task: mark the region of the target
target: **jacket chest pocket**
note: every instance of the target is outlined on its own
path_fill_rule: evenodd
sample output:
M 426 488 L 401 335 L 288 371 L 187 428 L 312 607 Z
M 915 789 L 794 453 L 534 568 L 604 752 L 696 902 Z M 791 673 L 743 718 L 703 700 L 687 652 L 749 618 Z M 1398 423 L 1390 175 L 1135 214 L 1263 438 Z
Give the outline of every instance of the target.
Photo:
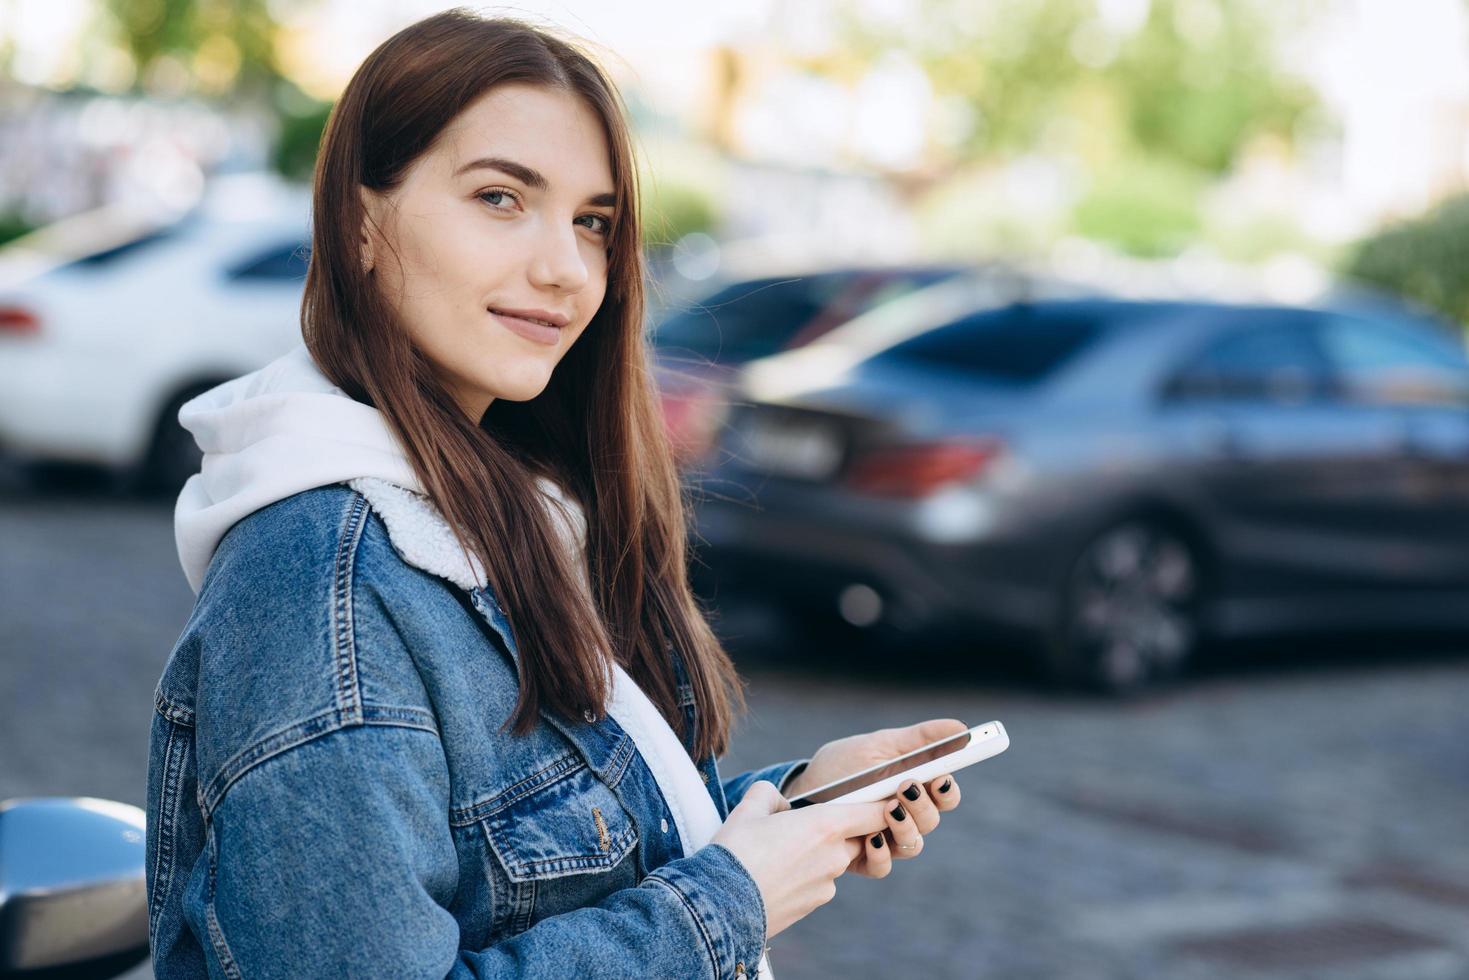
M 568 757 L 477 807 L 479 828 L 490 852 L 486 863 L 494 905 L 494 931 L 505 935 L 520 932 L 546 917 L 594 904 L 613 891 L 636 885 L 641 878 L 637 854 L 638 834 L 633 819 L 612 791 L 577 757 Z

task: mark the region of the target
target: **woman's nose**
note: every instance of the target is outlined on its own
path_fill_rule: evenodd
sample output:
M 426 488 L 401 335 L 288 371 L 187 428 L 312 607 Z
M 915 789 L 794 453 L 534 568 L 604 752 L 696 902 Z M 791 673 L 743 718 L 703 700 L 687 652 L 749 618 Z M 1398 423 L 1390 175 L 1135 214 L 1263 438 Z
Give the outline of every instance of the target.
M 584 258 L 576 227 L 568 223 L 560 227 L 549 227 L 538 239 L 536 253 L 532 259 L 530 273 L 535 285 L 567 292 L 577 292 L 586 285 L 590 274 Z

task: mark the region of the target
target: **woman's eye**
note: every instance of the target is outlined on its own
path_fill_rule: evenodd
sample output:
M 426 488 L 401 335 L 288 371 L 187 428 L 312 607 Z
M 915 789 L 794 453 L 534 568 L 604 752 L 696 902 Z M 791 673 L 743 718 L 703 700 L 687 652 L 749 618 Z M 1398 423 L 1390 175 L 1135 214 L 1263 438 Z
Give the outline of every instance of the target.
M 507 190 L 501 189 L 492 189 L 477 194 L 478 198 L 493 207 L 504 207 L 496 201 L 489 200 L 492 198 L 509 198 L 513 201 L 515 196 Z
M 597 222 L 601 222 L 599 226 L 592 226 L 604 237 L 610 235 L 612 224 L 611 220 L 602 215 L 594 214 L 581 216 L 584 218 L 590 218 Z

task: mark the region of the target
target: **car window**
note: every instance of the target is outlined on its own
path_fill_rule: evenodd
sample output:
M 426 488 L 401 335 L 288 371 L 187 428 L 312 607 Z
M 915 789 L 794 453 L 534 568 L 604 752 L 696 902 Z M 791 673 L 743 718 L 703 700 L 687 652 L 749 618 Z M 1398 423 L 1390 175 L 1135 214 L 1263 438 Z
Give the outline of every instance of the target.
M 803 346 L 841 325 L 871 310 L 956 274 L 956 270 L 920 267 L 901 271 L 893 270 L 873 271 L 854 277 L 837 293 L 801 328 L 782 342 L 781 349 Z
M 147 251 L 154 246 L 174 240 L 178 235 L 178 227 L 170 226 L 147 233 L 73 259 L 63 267 L 70 268 L 96 269 L 112 265 L 124 259 L 136 256 Z
M 1101 334 L 1106 324 L 1099 315 L 1080 309 L 1068 309 L 1064 312 L 1048 312 L 1032 306 L 1014 306 L 983 312 L 922 333 L 872 357 L 873 363 L 904 363 L 921 365 L 1014 384 L 1027 384 L 1039 381 L 1067 362 Z
M 305 280 L 310 254 L 310 244 L 299 239 L 276 243 L 263 250 L 257 250 L 235 264 L 226 274 L 233 280 L 272 281 Z
M 1279 402 L 1299 402 L 1324 395 L 1328 376 L 1327 364 L 1306 323 L 1296 316 L 1251 316 L 1242 324 L 1213 339 L 1205 348 L 1188 359 L 1166 388 L 1169 397 Z
M 856 302 L 852 304 L 851 316 L 857 315 L 918 290 L 934 284 L 954 274 L 948 270 L 937 270 L 924 269 L 881 277 L 876 285 L 864 291 Z
M 826 273 L 813 276 L 763 279 L 730 285 L 687 309 L 674 313 L 654 328 L 654 342 L 660 349 L 692 352 L 716 361 L 741 361 L 774 353 L 848 284 L 855 273 Z
M 1340 393 L 1350 400 L 1374 404 L 1469 404 L 1469 362 L 1449 345 L 1440 345 L 1408 328 L 1388 322 L 1347 315 L 1333 315 L 1323 319 L 1319 327 L 1320 341 L 1335 373 Z

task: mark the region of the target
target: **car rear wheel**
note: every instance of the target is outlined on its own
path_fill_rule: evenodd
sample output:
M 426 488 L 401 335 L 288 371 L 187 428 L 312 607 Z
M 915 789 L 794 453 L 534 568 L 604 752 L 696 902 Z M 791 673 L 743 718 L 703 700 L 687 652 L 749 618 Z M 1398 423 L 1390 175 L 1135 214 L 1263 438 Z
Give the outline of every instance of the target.
M 1173 529 L 1152 520 L 1134 519 L 1114 525 L 1091 539 L 1071 566 L 1062 587 L 1056 628 L 1048 643 L 1048 660 L 1053 675 L 1064 683 L 1118 695 L 1138 692 L 1175 678 L 1189 663 L 1199 645 L 1202 568 L 1197 549 Z
M 199 471 L 202 455 L 192 435 L 179 424 L 177 416 L 182 405 L 218 384 L 212 381 L 190 386 L 174 395 L 160 411 L 155 423 L 154 430 L 140 473 L 141 490 L 149 494 L 173 494 L 178 492 L 189 477 Z

